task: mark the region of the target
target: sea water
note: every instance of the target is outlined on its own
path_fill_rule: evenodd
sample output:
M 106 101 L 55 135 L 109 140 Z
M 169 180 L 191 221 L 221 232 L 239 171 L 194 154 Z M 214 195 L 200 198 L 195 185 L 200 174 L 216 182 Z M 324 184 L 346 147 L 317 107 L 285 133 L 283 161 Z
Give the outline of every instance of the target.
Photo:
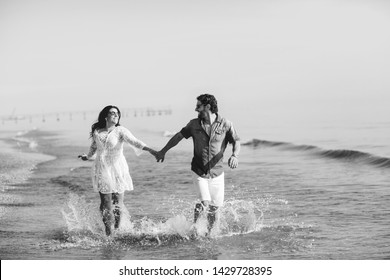
M 3 124 L 1 133 L 0 190 L 0 259 L 243 259 L 390 259 L 390 201 L 389 174 L 390 168 L 389 123 L 384 120 L 345 123 L 326 121 L 300 127 L 284 124 L 271 124 L 260 118 L 251 123 L 254 117 L 234 122 L 242 142 L 239 167 L 233 171 L 225 166 L 225 205 L 220 209 L 218 223 L 208 236 L 205 216 L 197 224 L 193 224 L 193 210 L 197 197 L 191 179 L 192 140 L 184 140 L 167 154 L 164 163 L 157 163 L 149 153 L 136 157 L 130 148 L 125 148 L 125 154 L 135 186 L 134 191 L 125 193 L 125 207 L 120 228 L 109 239 L 105 236 L 99 208 L 99 196 L 91 188 L 91 163 L 80 161 L 76 156 L 89 150 L 88 132 L 95 117 L 75 117 L 71 119 L 28 120 Z M 181 119 L 174 114 L 168 116 L 122 117 L 122 124 L 153 148 L 160 149 L 168 140 L 170 135 L 186 124 L 189 119 Z M 230 155 L 230 145 L 225 154 L 225 158 Z

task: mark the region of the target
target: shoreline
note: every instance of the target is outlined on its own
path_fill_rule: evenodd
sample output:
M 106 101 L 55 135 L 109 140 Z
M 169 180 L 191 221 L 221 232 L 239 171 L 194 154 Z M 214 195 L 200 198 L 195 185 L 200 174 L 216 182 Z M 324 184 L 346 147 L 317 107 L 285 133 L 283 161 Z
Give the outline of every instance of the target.
M 27 182 L 37 170 L 39 164 L 53 159 L 55 157 L 39 153 L 35 151 L 28 152 L 25 147 L 18 146 L 18 142 L 14 139 L 15 134 L 7 133 L 0 133 L 0 157 L 1 155 L 0 169 L 0 224 L 7 223 L 11 215 L 14 215 L 15 208 L 14 206 L 26 200 L 16 190 L 20 184 Z
M 36 141 L 30 140 L 27 138 L 19 139 L 17 134 L 9 132 L 0 132 L 0 154 L 3 160 L 0 164 L 0 181 L 1 191 L 4 191 L 13 185 L 21 183 L 29 179 L 37 168 L 39 164 L 56 159 L 55 155 L 46 154 L 36 149 L 38 145 Z

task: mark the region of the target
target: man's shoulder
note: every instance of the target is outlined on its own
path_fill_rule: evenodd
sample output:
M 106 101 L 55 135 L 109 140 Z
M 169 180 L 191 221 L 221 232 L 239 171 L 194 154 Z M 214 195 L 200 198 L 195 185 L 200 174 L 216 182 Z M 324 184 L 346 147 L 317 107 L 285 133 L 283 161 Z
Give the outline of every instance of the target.
M 226 118 L 220 115 L 218 115 L 218 121 L 220 122 L 225 126 L 230 126 L 228 127 L 232 126 L 232 122 Z
M 188 123 L 187 126 L 195 126 L 199 125 L 199 119 L 197 118 L 193 118 L 195 119 L 191 119 Z
M 194 130 L 198 129 L 200 125 L 198 119 L 193 119 L 189 121 L 186 126 L 181 129 L 180 133 L 187 139 L 192 136 Z
M 229 131 L 229 139 L 230 137 L 229 143 L 233 143 L 234 141 L 238 141 L 240 140 L 239 136 L 238 136 L 234 126 L 233 127 L 233 123 L 229 120 L 223 117 L 221 117 L 221 125 L 227 130 L 225 131 Z

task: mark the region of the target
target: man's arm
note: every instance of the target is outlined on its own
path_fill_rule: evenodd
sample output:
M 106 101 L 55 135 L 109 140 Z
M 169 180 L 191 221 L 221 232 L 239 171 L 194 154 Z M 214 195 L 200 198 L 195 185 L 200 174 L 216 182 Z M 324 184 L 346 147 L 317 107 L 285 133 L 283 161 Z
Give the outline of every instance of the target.
M 233 144 L 232 155 L 229 159 L 228 162 L 229 167 L 233 169 L 237 167 L 238 165 L 238 157 L 240 150 L 240 141 L 233 141 L 232 146 Z
M 157 158 L 157 162 L 163 162 L 165 157 L 166 152 L 167 152 L 172 148 L 178 144 L 184 137 L 181 132 L 178 132 L 170 139 L 163 149 L 158 152 L 156 158 Z

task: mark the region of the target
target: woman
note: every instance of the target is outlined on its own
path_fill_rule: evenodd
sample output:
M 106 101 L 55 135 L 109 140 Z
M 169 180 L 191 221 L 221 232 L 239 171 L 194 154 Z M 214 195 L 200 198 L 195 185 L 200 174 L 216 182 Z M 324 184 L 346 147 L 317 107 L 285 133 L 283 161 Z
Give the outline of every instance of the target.
M 94 190 L 99 192 L 101 201 L 100 207 L 107 236 L 111 235 L 113 222 L 116 229 L 119 227 L 121 210 L 123 204 L 124 192 L 133 190 L 133 183 L 129 173 L 129 169 L 125 158 L 123 154 L 123 143 L 128 142 L 135 151 L 137 155 L 141 154 L 144 149 L 156 157 L 156 152 L 152 149 L 148 148 L 143 142 L 134 137 L 132 133 L 127 129 L 121 126 L 119 122 L 121 117 L 120 111 L 116 106 L 108 105 L 99 114 L 98 121 L 92 125 L 90 135 L 92 139 L 92 143 L 88 155 L 84 154 L 78 156 L 83 160 L 95 159 L 92 168 L 92 179 Z

